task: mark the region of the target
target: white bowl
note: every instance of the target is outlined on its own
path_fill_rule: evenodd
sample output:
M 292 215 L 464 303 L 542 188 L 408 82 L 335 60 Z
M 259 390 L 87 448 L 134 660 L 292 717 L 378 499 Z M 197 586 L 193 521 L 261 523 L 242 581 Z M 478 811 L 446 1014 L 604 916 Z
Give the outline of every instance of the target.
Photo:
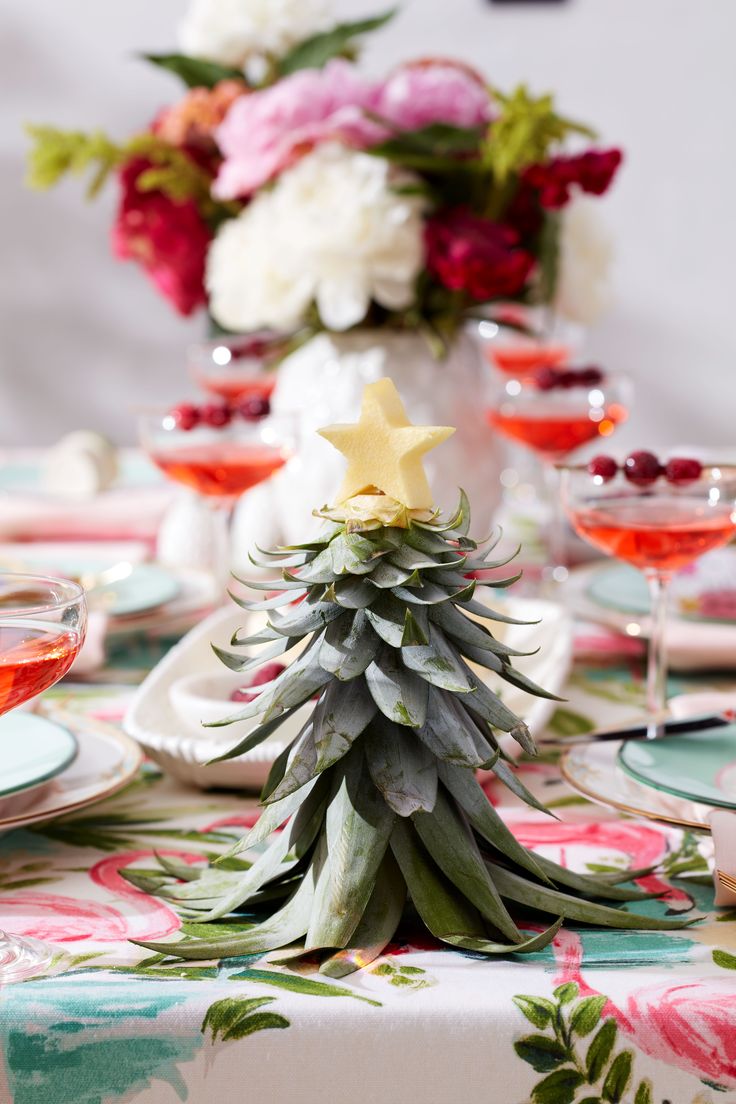
M 218 674 L 201 674 L 185 676 L 173 682 L 169 690 L 170 702 L 182 726 L 192 735 L 232 746 L 244 730 L 249 731 L 257 725 L 258 718 L 216 728 L 203 727 L 237 714 L 244 704 L 230 699 L 232 692 L 243 686 L 244 676 L 236 673 Z M 307 718 L 310 708 L 306 705 L 285 721 L 273 735 L 265 740 L 262 746 L 283 746 L 295 737 Z
M 299 731 L 314 705 L 309 701 L 258 747 L 230 761 L 209 763 L 259 724 L 257 717 L 216 729 L 202 728 L 198 722 L 208 716 L 217 719 L 237 710 L 237 704 L 225 700 L 243 682 L 242 676 L 224 671 L 211 645 L 228 648 L 235 629 L 254 632 L 265 624 L 265 614 L 250 614 L 232 607 L 217 610 L 197 625 L 164 657 L 138 688 L 124 720 L 124 728 L 162 768 L 186 783 L 205 789 L 220 787 L 253 790 L 261 788 L 275 759 Z M 521 619 L 542 619 L 542 624 L 523 626 L 493 624 L 494 634 L 510 646 L 526 651 L 540 646 L 540 653 L 514 662 L 523 673 L 554 693 L 563 688 L 571 664 L 572 636 L 570 615 L 559 605 L 545 601 L 504 598 L 503 611 Z M 491 687 L 502 690 L 504 703 L 528 722 L 534 735 L 540 735 L 556 705 L 552 701 L 533 697 L 499 681 L 492 673 L 479 668 L 478 673 Z M 281 656 L 279 661 L 289 665 L 304 643 Z M 222 710 L 217 718 L 209 710 Z M 496 594 L 489 599 L 501 605 Z

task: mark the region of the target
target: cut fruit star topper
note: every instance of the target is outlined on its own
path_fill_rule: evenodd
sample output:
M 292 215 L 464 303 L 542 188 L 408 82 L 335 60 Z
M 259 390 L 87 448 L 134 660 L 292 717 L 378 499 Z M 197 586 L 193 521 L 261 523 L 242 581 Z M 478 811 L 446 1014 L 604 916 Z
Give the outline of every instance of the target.
M 452 427 L 416 426 L 409 422 L 399 394 L 392 380 L 385 378 L 365 386 L 359 422 L 355 424 L 336 424 L 318 431 L 348 459 L 348 468 L 336 500 L 341 503 L 355 497 L 380 491 L 409 510 L 430 510 L 433 504 L 432 494 L 423 466 L 423 456 L 456 432 Z
M 284 720 L 297 713 L 302 727 L 276 758 L 261 794 L 262 813 L 254 827 L 224 855 L 198 868 L 161 855 L 159 874 L 127 868 L 125 878 L 179 908 L 185 922 L 173 942 L 140 944 L 172 958 L 207 960 L 289 949 L 289 960 L 302 955 L 323 974 L 337 978 L 369 964 L 385 951 L 399 929 L 420 925 L 440 942 L 486 956 L 538 951 L 552 940 L 564 920 L 617 928 L 677 929 L 689 920 L 624 911 L 620 904 L 650 897 L 629 882 L 631 871 L 595 876 L 577 873 L 523 847 L 490 802 L 475 773 L 482 767 L 532 808 L 547 812 L 518 776 L 507 749 L 515 741 L 530 755 L 535 749 L 528 727 L 502 700 L 504 685 L 552 698 L 513 666 L 517 652 L 493 636 L 488 624 L 511 620 L 475 596 L 479 587 L 503 588 L 514 580 L 487 576 L 509 560 L 493 561 L 468 535 L 471 514 L 463 493 L 456 513 L 445 522 L 435 514 L 421 457 L 453 432 L 450 428 L 411 426 L 392 381 L 385 379 L 366 387 L 359 423 L 321 431 L 348 459 L 348 470 L 330 521 L 318 538 L 253 558 L 271 577 L 248 586 L 280 595 L 238 603 L 251 613 L 266 611 L 267 620 L 233 636 L 231 650 L 215 649 L 230 670 L 253 673 L 287 652 L 287 667 L 234 716 L 217 725 L 253 720 L 253 726 L 221 759 L 245 755 L 277 731 Z M 226 917 L 229 923 L 202 936 L 202 924 Z

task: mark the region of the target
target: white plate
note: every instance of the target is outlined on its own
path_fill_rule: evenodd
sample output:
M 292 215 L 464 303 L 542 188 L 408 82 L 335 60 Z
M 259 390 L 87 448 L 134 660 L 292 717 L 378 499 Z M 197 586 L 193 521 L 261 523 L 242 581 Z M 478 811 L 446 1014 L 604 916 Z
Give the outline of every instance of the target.
M 560 768 L 564 779 L 573 789 L 594 802 L 619 811 L 679 827 L 710 831 L 709 816 L 714 807 L 677 797 L 639 783 L 623 771 L 618 764 L 618 754 L 622 741 L 587 744 L 568 749 L 560 759 Z
M 64 724 L 74 732 L 78 745 L 78 754 L 71 765 L 34 795 L 34 800 L 20 808 L 4 807 L 0 819 L 0 833 L 56 818 L 78 810 L 117 792 L 135 777 L 144 759 L 138 745 L 117 729 L 94 720 L 81 718 L 51 706 L 48 711 L 55 721 Z
M 212 614 L 175 645 L 138 688 L 124 720 L 125 731 L 141 743 L 148 755 L 164 769 L 185 782 L 205 789 L 217 787 L 259 789 L 265 780 L 272 763 L 301 727 L 310 708 L 307 704 L 261 745 L 240 758 L 221 763 L 205 765 L 256 725 L 255 718 L 223 729 L 202 730 L 202 737 L 187 734 L 170 699 L 171 686 L 180 679 L 194 675 L 222 674 L 225 670 L 212 651 L 211 643 L 228 648 L 232 633 L 253 621 L 252 632 L 266 617 L 227 607 Z M 526 652 L 540 646 L 540 653 L 514 661 L 519 670 L 553 693 L 561 691 L 569 671 L 572 652 L 572 630 L 569 616 L 560 605 L 544 601 L 511 598 L 501 603 L 491 595 L 490 601 L 510 616 L 526 620 L 543 619 L 540 625 L 518 626 L 493 623 L 494 635 L 510 646 Z M 533 732 L 540 733 L 554 710 L 555 703 L 534 697 L 503 683 L 503 699 L 510 709 L 525 717 Z M 490 672 L 478 668 L 478 674 L 494 688 L 498 683 Z M 296 648 L 279 659 L 288 664 Z

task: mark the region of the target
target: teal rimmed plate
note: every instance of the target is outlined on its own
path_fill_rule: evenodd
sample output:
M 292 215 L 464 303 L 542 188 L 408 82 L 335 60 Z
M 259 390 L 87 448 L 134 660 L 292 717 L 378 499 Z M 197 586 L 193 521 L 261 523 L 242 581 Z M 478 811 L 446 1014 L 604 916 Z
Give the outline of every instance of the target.
M 736 810 L 736 724 L 720 728 L 669 736 L 653 741 L 627 741 L 620 748 L 618 757 L 621 767 L 638 782 L 664 792 L 693 801 Z
M 729 547 L 710 552 L 690 567 L 675 575 L 671 584 L 671 611 L 679 617 L 689 620 L 730 624 L 736 623 L 736 547 Z M 613 563 L 603 566 L 592 574 L 586 589 L 587 598 L 600 608 L 635 616 L 648 616 L 650 612 L 650 600 L 646 579 L 640 571 L 626 564 Z
M 167 604 L 177 598 L 181 590 L 181 584 L 175 576 L 164 568 L 154 564 L 141 564 L 133 567 L 129 575 L 114 582 L 94 588 L 90 593 L 94 600 L 95 608 L 100 608 L 110 616 L 116 618 L 134 616 Z
M 0 717 L 0 797 L 6 797 L 42 784 L 55 777 L 71 764 L 77 753 L 77 742 L 73 734 L 60 724 L 40 716 L 19 709 Z

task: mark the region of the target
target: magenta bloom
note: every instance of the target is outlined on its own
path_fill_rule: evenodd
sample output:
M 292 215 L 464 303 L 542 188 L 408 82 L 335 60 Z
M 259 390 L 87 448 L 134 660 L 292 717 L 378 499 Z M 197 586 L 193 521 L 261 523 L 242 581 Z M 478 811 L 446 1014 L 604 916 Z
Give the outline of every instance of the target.
M 164 295 L 181 315 L 187 316 L 208 302 L 204 286 L 205 261 L 212 234 L 192 200 L 175 201 L 160 191 L 141 191 L 137 186 L 138 177 L 153 166 L 146 158 L 134 158 L 123 165 L 119 173 L 121 196 L 116 218 L 112 231 L 112 246 L 116 257 L 138 261 L 160 293 Z
M 489 122 L 491 117 L 491 103 L 488 91 L 482 79 L 469 68 L 450 61 L 432 59 L 402 66 L 391 75 L 381 89 L 376 110 L 378 114 L 402 130 L 420 129 L 434 123 L 441 122 L 464 128 L 479 127 Z
M 517 233 L 509 227 L 478 217 L 466 208 L 455 208 L 447 211 L 440 212 L 428 221 L 425 234 L 428 270 L 448 289 L 462 292 L 479 301 L 513 297 L 521 291 L 536 262 L 532 255 L 520 247 Z
M 602 151 L 592 149 L 576 156 L 559 156 L 545 163 L 534 164 L 527 167 L 522 174 L 522 187 L 530 188 L 537 193 L 539 203 L 543 208 L 558 209 L 566 205 L 571 198 L 571 188 L 576 187 L 589 194 L 602 195 L 607 191 L 623 159 L 621 151 L 616 148 Z
M 268 88 L 236 100 L 215 135 L 224 159 L 212 192 L 220 199 L 246 197 L 270 180 L 319 143 L 332 139 L 362 149 L 383 139 L 385 132 L 365 115 L 364 109 L 376 110 L 378 86 L 363 79 L 352 65 L 340 59 L 331 61 L 324 69 L 300 71 Z

